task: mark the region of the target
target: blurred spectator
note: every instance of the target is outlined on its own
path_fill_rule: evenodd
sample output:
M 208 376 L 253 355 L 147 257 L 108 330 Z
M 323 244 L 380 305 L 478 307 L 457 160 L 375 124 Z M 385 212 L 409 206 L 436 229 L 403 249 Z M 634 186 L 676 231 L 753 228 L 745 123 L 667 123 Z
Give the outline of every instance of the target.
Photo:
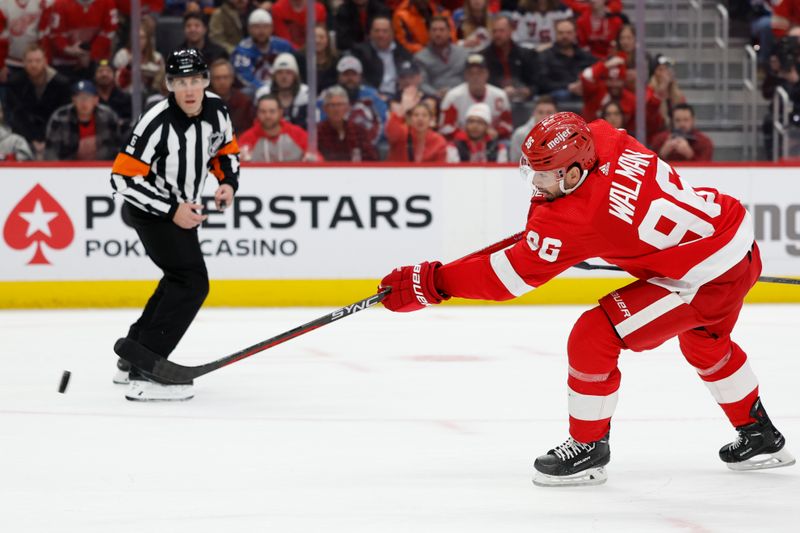
M 455 23 L 457 27 L 457 35 L 458 43 L 462 46 L 469 52 L 477 52 L 481 51 L 488 46 L 490 41 L 489 22 L 489 4 L 488 0 L 465 0 L 463 9 L 457 10 L 454 15 Z
M 195 12 L 191 12 L 184 15 L 183 20 L 184 35 L 185 40 L 178 48 L 195 48 L 201 52 L 208 63 L 212 63 L 218 59 L 227 59 L 229 55 L 225 49 L 208 38 L 207 34 L 208 30 L 205 17 L 201 13 Z
M 301 161 L 306 159 L 307 145 L 307 133 L 302 128 L 282 119 L 282 111 L 276 96 L 268 94 L 260 97 L 257 102 L 256 117 L 253 126 L 240 136 L 239 144 L 243 161 L 266 162 L 280 162 Z
M 624 119 L 625 127 L 629 133 L 633 134 L 635 130 L 636 95 L 627 86 L 625 60 L 621 57 L 615 56 L 603 62 L 598 62 L 584 70 L 581 74 L 582 87 L 584 103 L 583 116 L 588 121 L 599 118 L 602 106 L 611 101 L 617 102 L 624 113 Z M 664 127 L 664 121 L 659 111 L 661 100 L 655 96 L 652 87 L 648 87 L 646 91 L 645 112 L 646 131 L 648 139 L 657 132 L 661 131 Z
M 23 56 L 28 46 L 38 42 L 47 32 L 50 20 L 49 11 L 52 7 L 52 0 L 28 0 L 27 2 L 17 1 L 0 2 L 0 17 L 5 19 L 5 30 L 0 30 L 0 40 L 6 43 L 0 42 L 0 49 L 4 46 L 7 54 L 5 64 L 7 68 L 21 70 L 23 66 Z M 6 73 L 3 68 L 3 62 L 0 60 L 0 83 L 7 81 Z
M 114 69 L 108 60 L 101 60 L 95 70 L 94 83 L 100 103 L 112 109 L 117 115 L 122 122 L 122 129 L 127 128 L 131 121 L 132 109 L 132 102 L 131 95 L 122 91 L 116 86 Z
M 527 136 L 536 124 L 545 118 L 554 114 L 558 111 L 556 104 L 553 98 L 547 95 L 544 95 L 537 98 L 530 118 L 525 124 L 514 130 L 509 146 L 509 161 L 516 162 L 522 157 L 521 146 Z
M 366 42 L 369 31 L 369 21 L 379 16 L 392 16 L 391 10 L 380 0 L 344 0 L 336 11 L 333 24 L 336 36 L 336 47 L 341 51 L 347 51 L 357 44 Z
M 8 76 L 8 70 L 6 64 L 8 54 L 9 42 L 9 33 L 6 16 L 3 11 L 4 7 L 0 5 L 0 83 L 5 83 Z
M 663 124 L 668 128 L 670 127 L 670 118 L 672 115 L 672 109 L 678 104 L 685 103 L 686 99 L 678 84 L 673 68 L 674 62 L 671 58 L 658 54 L 650 61 L 650 78 L 648 86 L 651 88 L 656 98 L 660 99 L 659 111 L 661 115 Z
M 580 101 L 581 89 L 580 75 L 581 71 L 590 66 L 596 61 L 592 55 L 577 46 L 575 23 L 568 19 L 555 22 L 555 44 L 540 54 L 542 72 L 540 76 L 543 92 L 547 93 L 558 102 Z
M 391 162 L 414 162 L 418 163 L 441 162 L 446 162 L 447 156 L 447 142 L 444 137 L 432 130 L 434 116 L 426 105 L 422 103 L 409 91 L 403 94 L 399 108 L 395 111 L 391 112 L 387 121 L 386 134 L 389 144 L 389 152 L 387 160 Z
M 268 11 L 261 9 L 255 9 L 248 18 L 248 26 L 249 36 L 242 40 L 234 51 L 231 59 L 236 71 L 237 77 L 244 87 L 242 91 L 249 95 L 254 95 L 258 89 L 271 80 L 272 72 L 272 64 L 278 54 L 295 51 L 292 46 L 286 39 L 273 36 L 273 20 Z
M 337 84 L 338 73 L 336 69 L 339 58 L 338 52 L 334 49 L 331 38 L 326 28 L 322 25 L 315 26 L 315 41 L 317 80 L 317 91 L 320 93 L 327 88 Z M 298 55 L 301 77 L 305 83 L 307 81 L 306 50 L 303 48 Z
M 27 141 L 22 136 L 15 133 L 5 123 L 2 106 L 0 106 L 0 162 L 7 161 L 29 161 L 33 159 L 33 154 Z
M 475 163 L 496 162 L 503 163 L 508 162 L 508 153 L 506 147 L 496 139 L 491 138 L 488 133 L 491 122 L 491 111 L 486 103 L 478 103 L 473 105 L 467 110 L 465 128 L 456 132 L 453 141 L 456 153 L 453 162 L 471 162 Z
M 520 0 L 517 6 L 517 12 L 512 16 L 515 28 L 513 36 L 515 42 L 521 46 L 528 48 L 539 49 L 544 45 L 551 43 L 555 40 L 555 25 L 559 20 L 572 20 L 572 11 L 564 8 L 558 0 Z
M 180 16 L 184 16 L 185 14 L 194 13 L 200 14 L 206 11 L 211 11 L 214 7 L 214 0 L 164 0 L 165 6 L 162 12 L 163 15 Z
M 339 75 L 338 82 L 347 92 L 351 107 L 349 120 L 362 126 L 368 131 L 371 141 L 375 144 L 379 141 L 383 132 L 383 126 L 386 120 L 387 106 L 375 88 L 362 83 L 362 66 L 359 60 L 352 56 L 344 56 L 339 61 L 337 68 Z M 322 119 L 326 118 L 323 112 Z
M 376 161 L 378 157 L 377 151 L 372 143 L 367 130 L 362 126 L 347 119 L 350 109 L 350 105 L 347 93 L 341 86 L 335 85 L 324 92 L 323 99 L 323 109 L 327 118 L 319 123 L 318 134 L 318 147 L 319 151 L 326 161 Z
M 45 53 L 40 45 L 33 43 L 28 47 L 23 55 L 23 70 L 11 75 L 7 90 L 7 108 L 9 112 L 9 124 L 13 131 L 25 137 L 31 145 L 38 160 L 43 155 L 45 143 L 46 125 L 52 113 L 58 108 L 70 102 L 70 88 L 67 79 L 47 64 Z
M 283 53 L 277 56 L 273 65 L 273 79 L 256 92 L 256 99 L 265 94 L 271 94 L 277 97 L 282 109 L 284 118 L 292 123 L 305 129 L 307 125 L 307 118 L 309 102 L 309 87 L 300 81 L 299 71 L 296 59 L 291 53 Z
M 141 76 L 143 89 L 147 94 L 159 92 L 165 73 L 165 63 L 161 54 L 156 50 L 154 34 L 143 24 L 139 31 L 141 54 Z M 116 70 L 116 83 L 119 88 L 130 93 L 132 89 L 132 55 L 129 38 L 127 47 L 121 49 L 114 55 L 113 64 Z
M 777 41 L 784 37 L 789 31 L 791 27 L 800 25 L 800 3 L 796 0 L 777 0 L 772 3 L 772 9 L 771 26 L 773 35 Z
M 224 48 L 229 55 L 233 54 L 234 50 L 244 37 L 243 26 L 243 20 L 247 10 L 248 0 L 225 0 L 223 4 L 211 15 L 209 23 L 209 35 L 210 39 Z
M 390 17 L 378 16 L 371 21 L 368 42 L 357 45 L 352 49 L 352 54 L 360 60 L 363 68 L 363 79 L 367 84 L 377 88 L 383 95 L 394 95 L 396 90 L 398 66 L 405 61 L 412 61 L 414 57 L 404 48 L 395 43 Z
M 449 11 L 443 8 L 432 0 L 404 0 L 394 12 L 392 22 L 396 39 L 400 45 L 413 54 L 418 52 L 424 48 L 428 41 L 428 21 L 434 16 L 439 15 L 447 18 L 451 31 L 452 39 L 456 40 L 456 30 Z
M 54 67 L 71 80 L 92 77 L 92 63 L 104 59 L 110 59 L 112 50 L 111 46 L 117 30 L 117 12 L 115 0 L 55 0 L 51 19 L 50 36 Z
M 483 102 L 487 104 L 492 112 L 492 125 L 488 131 L 492 138 L 508 139 L 512 131 L 512 120 L 509 101 L 505 92 L 501 89 L 488 83 L 488 71 L 485 58 L 479 54 L 472 54 L 468 57 L 464 75 L 466 81 L 447 92 L 441 104 L 440 133 L 447 137 L 452 136 L 456 130 L 464 127 L 466 113 L 473 104 Z
M 422 68 L 423 81 L 422 90 L 429 94 L 435 94 L 441 99 L 450 88 L 462 82 L 468 53 L 464 48 L 453 43 L 452 36 L 448 20 L 444 17 L 435 16 L 431 18 L 429 26 L 429 41 L 427 46 L 415 54 L 414 59 Z
M 232 124 L 236 134 L 240 135 L 252 125 L 254 118 L 254 108 L 252 104 L 252 100 L 238 89 L 233 87 L 235 78 L 233 67 L 227 59 L 218 59 L 210 65 L 210 83 L 209 90 L 219 96 L 225 103 L 229 110 Z
M 605 119 L 612 127 L 619 129 L 625 129 L 625 119 L 623 111 L 618 102 L 612 101 L 608 101 L 602 108 L 600 118 Z
M 518 46 L 512 39 L 512 23 L 509 17 L 504 15 L 497 15 L 492 18 L 491 27 L 492 40 L 490 46 L 485 49 L 483 53 L 489 70 L 489 83 L 503 89 L 511 102 L 522 102 L 528 100 L 536 91 L 537 81 L 540 77 L 540 70 L 535 52 Z
M 683 161 L 711 161 L 713 156 L 713 144 L 710 138 L 695 128 L 694 109 L 688 104 L 683 103 L 676 105 L 673 109 L 672 122 L 674 126 L 672 131 L 665 130 L 656 134 L 651 141 L 652 149 L 657 152 L 660 158 L 668 162 Z
M 606 59 L 611 49 L 612 42 L 616 41 L 620 29 L 625 21 L 619 14 L 613 13 L 606 6 L 606 0 L 591 0 L 591 9 L 584 12 L 576 19 L 578 42 L 583 47 L 587 47 L 593 56 L 599 59 Z
M 628 87 L 635 91 L 636 57 L 636 34 L 634 26 L 630 24 L 624 24 L 620 29 L 617 37 L 616 46 L 616 55 L 619 55 L 625 59 L 625 63 L 628 75 Z M 646 52 L 645 57 L 649 65 L 650 57 Z
M 112 160 L 118 152 L 120 144 L 119 118 L 110 108 L 100 105 L 96 89 L 91 81 L 83 80 L 73 86 L 72 103 L 61 107 L 54 112 L 47 125 L 45 160 Z
M 772 5 L 776 0 L 750 0 L 747 7 L 750 11 L 750 32 L 752 44 L 756 44 L 758 63 L 763 70 L 766 66 L 776 40 L 772 30 Z M 736 15 L 731 8 L 732 19 L 736 20 Z
M 287 40 L 297 49 L 302 48 L 306 42 L 306 22 L 307 4 L 306 0 L 277 0 L 272 8 L 272 14 L 274 21 L 275 35 Z M 315 24 L 319 24 L 326 25 L 327 19 L 327 12 L 323 4 L 318 1 L 315 4 Z

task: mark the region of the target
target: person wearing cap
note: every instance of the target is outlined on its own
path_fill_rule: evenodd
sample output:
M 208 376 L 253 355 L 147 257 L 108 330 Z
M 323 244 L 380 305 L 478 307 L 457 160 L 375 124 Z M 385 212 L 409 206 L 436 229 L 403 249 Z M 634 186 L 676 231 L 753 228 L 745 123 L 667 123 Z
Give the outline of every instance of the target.
M 309 101 L 309 87 L 301 82 L 297 61 L 291 53 L 283 53 L 277 56 L 273 64 L 273 73 L 272 80 L 256 91 L 255 97 L 257 101 L 263 94 L 270 94 L 275 95 L 280 103 L 284 119 L 304 129 L 306 128 Z
M 585 120 L 593 120 L 599 117 L 602 106 L 611 101 L 617 102 L 622 109 L 626 118 L 625 127 L 631 135 L 635 130 L 636 96 L 627 86 L 626 75 L 625 59 L 619 56 L 615 56 L 605 61 L 600 61 L 587 68 L 581 73 L 582 91 L 584 103 L 582 114 Z M 656 133 L 664 128 L 664 121 L 659 111 L 661 101 L 654 93 L 652 88 L 648 87 L 645 92 L 646 129 L 648 140 Z
M 224 48 L 229 55 L 233 54 L 234 50 L 244 37 L 243 21 L 248 9 L 248 0 L 225 0 L 223 4 L 211 15 L 209 22 L 209 38 Z
M 452 40 L 456 41 L 456 29 L 450 12 L 433 0 L 403 0 L 394 12 L 392 21 L 397 42 L 414 55 L 425 47 L 429 41 L 428 28 L 428 20 L 437 15 L 445 17 L 448 21 Z
M 510 103 L 507 94 L 501 88 L 488 84 L 488 70 L 485 58 L 480 54 L 475 53 L 468 56 L 464 74 L 465 82 L 455 87 L 446 93 L 441 105 L 439 132 L 447 138 L 451 138 L 458 129 L 463 129 L 466 121 L 466 113 L 473 104 L 480 103 L 486 103 L 491 110 L 492 120 L 488 134 L 493 138 L 508 139 L 513 131 Z
M 392 13 L 382 0 L 344 0 L 337 9 L 334 16 L 333 25 L 336 41 L 336 48 L 341 51 L 348 51 L 358 44 L 366 42 L 369 32 L 369 22 L 378 16 L 386 16 L 391 17 Z
M 223 47 L 216 43 L 208 37 L 208 30 L 205 17 L 200 12 L 187 12 L 183 17 L 183 27 L 185 40 L 178 48 L 194 48 L 200 51 L 210 64 L 221 58 L 228 59 L 229 54 Z
M 109 107 L 117 114 L 121 121 L 121 126 L 123 130 L 127 128 L 131 120 L 132 110 L 132 99 L 130 94 L 119 89 L 116 84 L 114 68 L 108 60 L 101 60 L 96 67 L 94 78 L 94 82 L 100 103 Z
M 674 60 L 661 54 L 657 54 L 651 59 L 649 67 L 650 78 L 648 84 L 648 88 L 652 90 L 654 96 L 660 100 L 659 112 L 666 126 L 666 129 L 670 129 L 672 110 L 679 104 L 685 103 L 686 99 L 684 94 L 680 88 L 674 72 Z
M 322 107 L 327 119 L 320 122 L 318 130 L 318 149 L 325 161 L 376 161 L 378 157 L 377 151 L 369 136 L 369 132 L 361 125 L 349 119 L 350 105 L 347 93 L 341 86 L 335 85 L 325 90 L 322 98 L 323 102 Z
M 429 24 L 429 40 L 427 46 L 415 54 L 414 59 L 421 66 L 423 80 L 422 88 L 426 93 L 435 94 L 440 98 L 444 97 L 446 92 L 463 81 L 464 71 L 468 54 L 465 48 L 453 42 L 448 19 L 442 16 L 433 16 Z
M 243 39 L 234 50 L 231 60 L 236 71 L 237 77 L 244 87 L 242 91 L 249 95 L 254 95 L 257 90 L 270 81 L 272 74 L 272 63 L 279 54 L 294 52 L 294 47 L 288 41 L 280 37 L 273 36 L 273 19 L 269 12 L 260 8 L 253 11 L 248 18 L 248 28 L 249 36 Z
M 120 120 L 116 113 L 108 107 L 100 104 L 96 88 L 90 80 L 81 80 L 74 85 L 72 91 L 72 103 L 61 107 L 54 112 L 47 125 L 45 155 L 45 160 L 112 160 L 116 154 L 120 143 Z
M 271 11 L 275 22 L 275 35 L 287 40 L 297 49 L 302 48 L 306 42 L 306 24 L 307 4 L 306 0 L 277 0 L 273 6 Z M 322 2 L 318 1 L 314 3 L 315 9 L 315 22 L 318 24 L 326 24 L 327 18 L 327 11 Z
M 391 19 L 387 16 L 378 16 L 372 20 L 369 33 L 369 38 L 367 42 L 355 46 L 352 51 L 352 55 L 361 61 L 363 68 L 363 79 L 367 84 L 377 88 L 382 95 L 391 96 L 396 93 L 397 73 L 398 67 L 401 63 L 414 60 L 412 55 L 404 48 L 395 42 L 392 28 Z
M 484 103 L 478 103 L 472 105 L 467 112 L 464 129 L 456 132 L 452 143 L 455 149 L 454 158 L 449 162 L 468 162 L 479 163 L 494 162 L 503 163 L 508 162 L 508 152 L 506 146 L 488 135 L 488 131 L 491 124 L 491 112 L 488 105 Z
M 70 85 L 66 78 L 48 65 L 45 50 L 37 43 L 31 43 L 23 54 L 23 70 L 12 74 L 7 87 L 6 98 L 6 109 L 8 113 L 8 123 L 15 132 L 23 136 L 31 144 L 37 158 L 41 158 L 45 147 L 46 125 L 51 115 L 60 107 L 70 102 Z
M 382 136 L 388 108 L 386 103 L 375 88 L 362 83 L 362 64 L 355 56 L 343 56 L 337 65 L 338 77 L 338 84 L 346 90 L 350 101 L 351 109 L 349 119 L 363 126 L 369 133 L 370 138 L 373 144 L 377 144 Z M 318 106 L 322 111 L 322 121 L 327 117 L 321 107 L 322 101 L 318 99 Z

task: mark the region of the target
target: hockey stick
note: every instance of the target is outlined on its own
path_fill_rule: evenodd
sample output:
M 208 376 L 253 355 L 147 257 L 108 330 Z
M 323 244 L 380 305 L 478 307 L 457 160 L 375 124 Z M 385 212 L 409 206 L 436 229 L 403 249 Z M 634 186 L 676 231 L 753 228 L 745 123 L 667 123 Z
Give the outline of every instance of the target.
M 263 351 L 372 306 L 382 301 L 389 293 L 391 289 L 386 289 L 381 292 L 339 309 L 295 328 L 216 360 L 199 366 L 186 366 L 175 363 L 157 354 L 135 341 L 127 338 L 121 338 L 116 341 L 114 348 L 115 353 L 138 369 L 162 381 L 177 383 L 184 383 L 223 367 Z M 523 233 L 521 232 L 475 252 L 455 261 L 457 263 L 477 256 L 490 254 L 514 244 L 522 238 Z
M 573 267 L 583 270 L 596 270 L 619 271 L 623 271 L 623 269 L 614 265 L 603 265 L 591 264 L 586 262 L 582 262 L 575 265 Z M 800 279 L 768 276 L 760 276 L 758 279 L 759 282 L 772 283 L 787 284 L 800 285 Z

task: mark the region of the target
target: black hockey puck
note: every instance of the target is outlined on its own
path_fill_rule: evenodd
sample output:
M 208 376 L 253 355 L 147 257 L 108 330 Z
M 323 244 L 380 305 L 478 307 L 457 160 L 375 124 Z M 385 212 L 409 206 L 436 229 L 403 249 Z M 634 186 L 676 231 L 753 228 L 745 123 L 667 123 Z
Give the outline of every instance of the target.
M 65 370 L 62 375 L 58 391 L 60 393 L 65 393 L 69 383 L 71 375 L 70 371 Z

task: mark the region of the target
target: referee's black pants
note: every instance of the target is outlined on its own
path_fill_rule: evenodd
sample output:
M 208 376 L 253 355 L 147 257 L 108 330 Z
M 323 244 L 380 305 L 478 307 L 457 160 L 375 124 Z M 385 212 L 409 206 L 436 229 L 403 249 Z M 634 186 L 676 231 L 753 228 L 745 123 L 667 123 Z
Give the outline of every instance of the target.
M 155 216 L 125 202 L 122 209 L 123 220 L 135 229 L 145 250 L 153 262 L 163 271 L 163 275 L 155 291 L 147 303 L 141 316 L 129 329 L 128 338 L 136 341 L 163 357 L 168 357 L 189 327 L 208 294 L 209 286 L 207 270 L 200 247 L 197 228 L 189 230 L 178 227 L 173 221 Z

